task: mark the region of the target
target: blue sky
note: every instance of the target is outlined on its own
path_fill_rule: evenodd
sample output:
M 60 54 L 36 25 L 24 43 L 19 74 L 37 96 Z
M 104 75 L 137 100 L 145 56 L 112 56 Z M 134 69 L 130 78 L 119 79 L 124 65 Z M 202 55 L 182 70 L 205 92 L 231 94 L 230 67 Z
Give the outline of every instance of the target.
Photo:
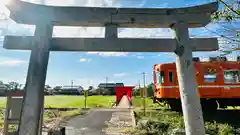
M 175 62 L 175 57 L 173 53 L 132 53 L 100 52 L 51 52 L 49 63 L 46 83 L 53 86 L 58 85 L 70 85 L 73 79 L 74 84 L 86 87 L 89 85 L 97 86 L 100 82 L 105 82 L 105 78 L 108 77 L 109 82 L 123 82 L 127 85 L 136 85 L 138 81 L 142 82 L 142 72 L 147 72 L 146 81 L 148 83 L 152 82 L 152 75 L 153 65 L 157 63 Z M 202 4 L 214 1 L 212 0 L 180 0 L 176 1 L 162 0 L 132 0 L 131 2 L 128 0 L 56 0 L 45 0 L 46 4 L 65 5 L 97 6 L 120 7 L 137 7 L 139 8 L 144 7 L 151 8 L 184 7 Z M 6 83 L 10 81 L 15 81 L 24 84 L 26 77 L 30 52 L 28 51 L 6 50 L 0 47 L 0 79 Z M 56 27 L 54 29 L 54 36 L 61 37 L 104 37 L 104 28 L 96 28 Z M 155 38 L 160 38 L 173 37 L 173 32 L 169 29 L 119 29 L 118 37 L 132 37 Z M 34 26 L 19 25 L 9 20 L 4 22 L 0 22 L 0 28 L 4 28 L 1 35 L 33 35 L 34 30 Z M 238 23 L 229 25 L 225 24 L 221 25 L 212 23 L 205 27 L 223 35 L 227 35 L 230 33 L 222 30 L 224 26 L 238 29 Z M 216 34 L 204 28 L 190 30 L 190 35 L 196 37 L 207 37 L 211 36 L 216 37 Z M 199 52 L 193 54 L 196 56 L 200 56 L 202 60 L 208 58 L 208 56 L 216 55 L 216 52 L 203 53 Z M 1 12 L 8 14 L 8 11 L 0 5 Z M 40 4 L 41 0 L 24 0 Z M 225 46 L 227 45 L 221 42 L 221 46 Z

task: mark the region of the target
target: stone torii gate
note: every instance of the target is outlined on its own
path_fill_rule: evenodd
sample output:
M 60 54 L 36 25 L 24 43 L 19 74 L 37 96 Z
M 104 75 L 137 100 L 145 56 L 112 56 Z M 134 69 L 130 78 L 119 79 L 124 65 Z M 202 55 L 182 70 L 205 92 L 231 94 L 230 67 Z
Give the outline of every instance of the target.
M 196 85 L 194 70 L 192 62 L 192 51 L 211 51 L 218 50 L 218 42 L 216 38 L 189 38 L 188 28 L 202 27 L 208 24 L 211 20 L 211 14 L 218 9 L 218 3 L 216 2 L 198 6 L 183 8 L 152 9 L 120 8 L 81 7 L 62 7 L 33 4 L 17 0 L 13 0 L 6 6 L 10 11 L 10 18 L 18 23 L 36 25 L 34 36 L 18 37 L 20 36 L 6 36 L 4 40 L 4 48 L 9 49 L 31 50 L 31 54 L 29 63 L 24 100 L 19 127 L 18 131 L 19 135 L 37 135 L 39 125 L 42 123 L 38 121 L 42 116 L 41 109 L 42 111 L 44 100 L 44 87 L 50 50 L 51 51 L 104 51 L 127 52 L 174 52 L 177 56 L 176 61 L 182 106 L 186 131 L 186 135 L 204 135 L 205 133 L 201 107 Z M 79 26 L 102 27 L 106 27 L 105 38 L 52 38 L 53 26 Z M 122 27 L 127 28 L 170 28 L 175 31 L 176 36 L 175 39 L 150 39 L 128 38 L 118 38 L 117 33 L 117 29 Z

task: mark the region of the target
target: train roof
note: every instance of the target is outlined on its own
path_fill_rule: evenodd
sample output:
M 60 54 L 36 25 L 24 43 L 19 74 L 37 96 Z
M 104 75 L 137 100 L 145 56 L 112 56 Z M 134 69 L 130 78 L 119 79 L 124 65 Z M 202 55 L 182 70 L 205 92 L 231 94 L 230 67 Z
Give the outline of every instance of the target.
M 202 61 L 200 62 L 192 62 L 197 66 L 201 66 L 205 65 L 214 66 L 218 66 L 222 67 L 222 68 L 227 70 L 236 69 L 240 69 L 240 61 Z M 170 69 L 175 69 L 176 67 L 176 63 L 174 62 L 170 63 L 156 64 L 154 66 L 154 70 L 164 69 L 166 68 L 167 69 L 172 68 Z

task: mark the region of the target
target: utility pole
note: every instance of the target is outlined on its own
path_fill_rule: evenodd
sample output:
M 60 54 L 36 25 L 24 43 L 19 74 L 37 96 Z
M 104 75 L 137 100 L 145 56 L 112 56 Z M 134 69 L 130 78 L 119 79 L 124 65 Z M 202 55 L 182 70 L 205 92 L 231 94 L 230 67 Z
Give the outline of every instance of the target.
M 106 84 L 105 88 L 107 88 L 108 78 L 106 75 Z
M 145 92 L 144 90 L 145 94 L 145 98 L 147 95 L 147 93 L 145 83 L 145 77 L 146 73 L 145 72 L 141 73 L 143 74 L 143 85 Z
M 139 89 L 139 91 L 141 87 L 140 84 L 140 79 L 138 82 Z
M 73 80 L 71 80 L 71 88 L 73 88 Z
M 106 75 L 106 83 L 108 83 L 108 77 Z
M 144 109 L 143 107 L 144 111 L 144 117 L 146 113 L 146 97 L 147 93 L 145 83 L 145 72 L 141 73 L 143 74 L 143 85 L 144 93 L 143 97 L 144 95 L 143 99 L 143 103 Z

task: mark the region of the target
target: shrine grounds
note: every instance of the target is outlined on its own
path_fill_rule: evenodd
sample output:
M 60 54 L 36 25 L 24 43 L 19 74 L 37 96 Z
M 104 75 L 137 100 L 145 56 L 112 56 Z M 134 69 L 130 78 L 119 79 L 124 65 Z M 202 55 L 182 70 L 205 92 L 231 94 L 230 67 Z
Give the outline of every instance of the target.
M 135 128 L 126 128 L 120 132 L 127 133 L 138 134 L 142 135 L 149 134 L 163 134 L 173 130 L 180 130 L 184 129 L 184 125 L 183 118 L 182 114 L 177 112 L 171 111 L 164 105 L 153 104 L 151 99 L 149 98 L 146 99 L 146 111 L 145 116 L 142 107 L 142 99 L 139 97 L 133 97 L 133 105 L 137 124 Z M 66 121 L 74 116 L 79 115 L 83 117 L 87 114 L 89 109 L 96 108 L 112 108 L 115 100 L 115 96 L 91 96 L 87 97 L 87 109 L 84 109 L 84 96 L 45 96 L 44 127 L 52 127 L 59 119 L 62 121 Z M 238 128 L 240 128 L 240 124 L 239 122 L 240 118 L 239 114 L 240 110 L 219 110 L 214 113 L 204 113 L 205 124 L 206 130 L 209 135 L 231 135 L 238 134 Z M 6 98 L 2 97 L 0 99 L 0 129 L 3 129 L 4 110 L 6 102 Z M 15 127 L 10 127 L 13 129 Z

